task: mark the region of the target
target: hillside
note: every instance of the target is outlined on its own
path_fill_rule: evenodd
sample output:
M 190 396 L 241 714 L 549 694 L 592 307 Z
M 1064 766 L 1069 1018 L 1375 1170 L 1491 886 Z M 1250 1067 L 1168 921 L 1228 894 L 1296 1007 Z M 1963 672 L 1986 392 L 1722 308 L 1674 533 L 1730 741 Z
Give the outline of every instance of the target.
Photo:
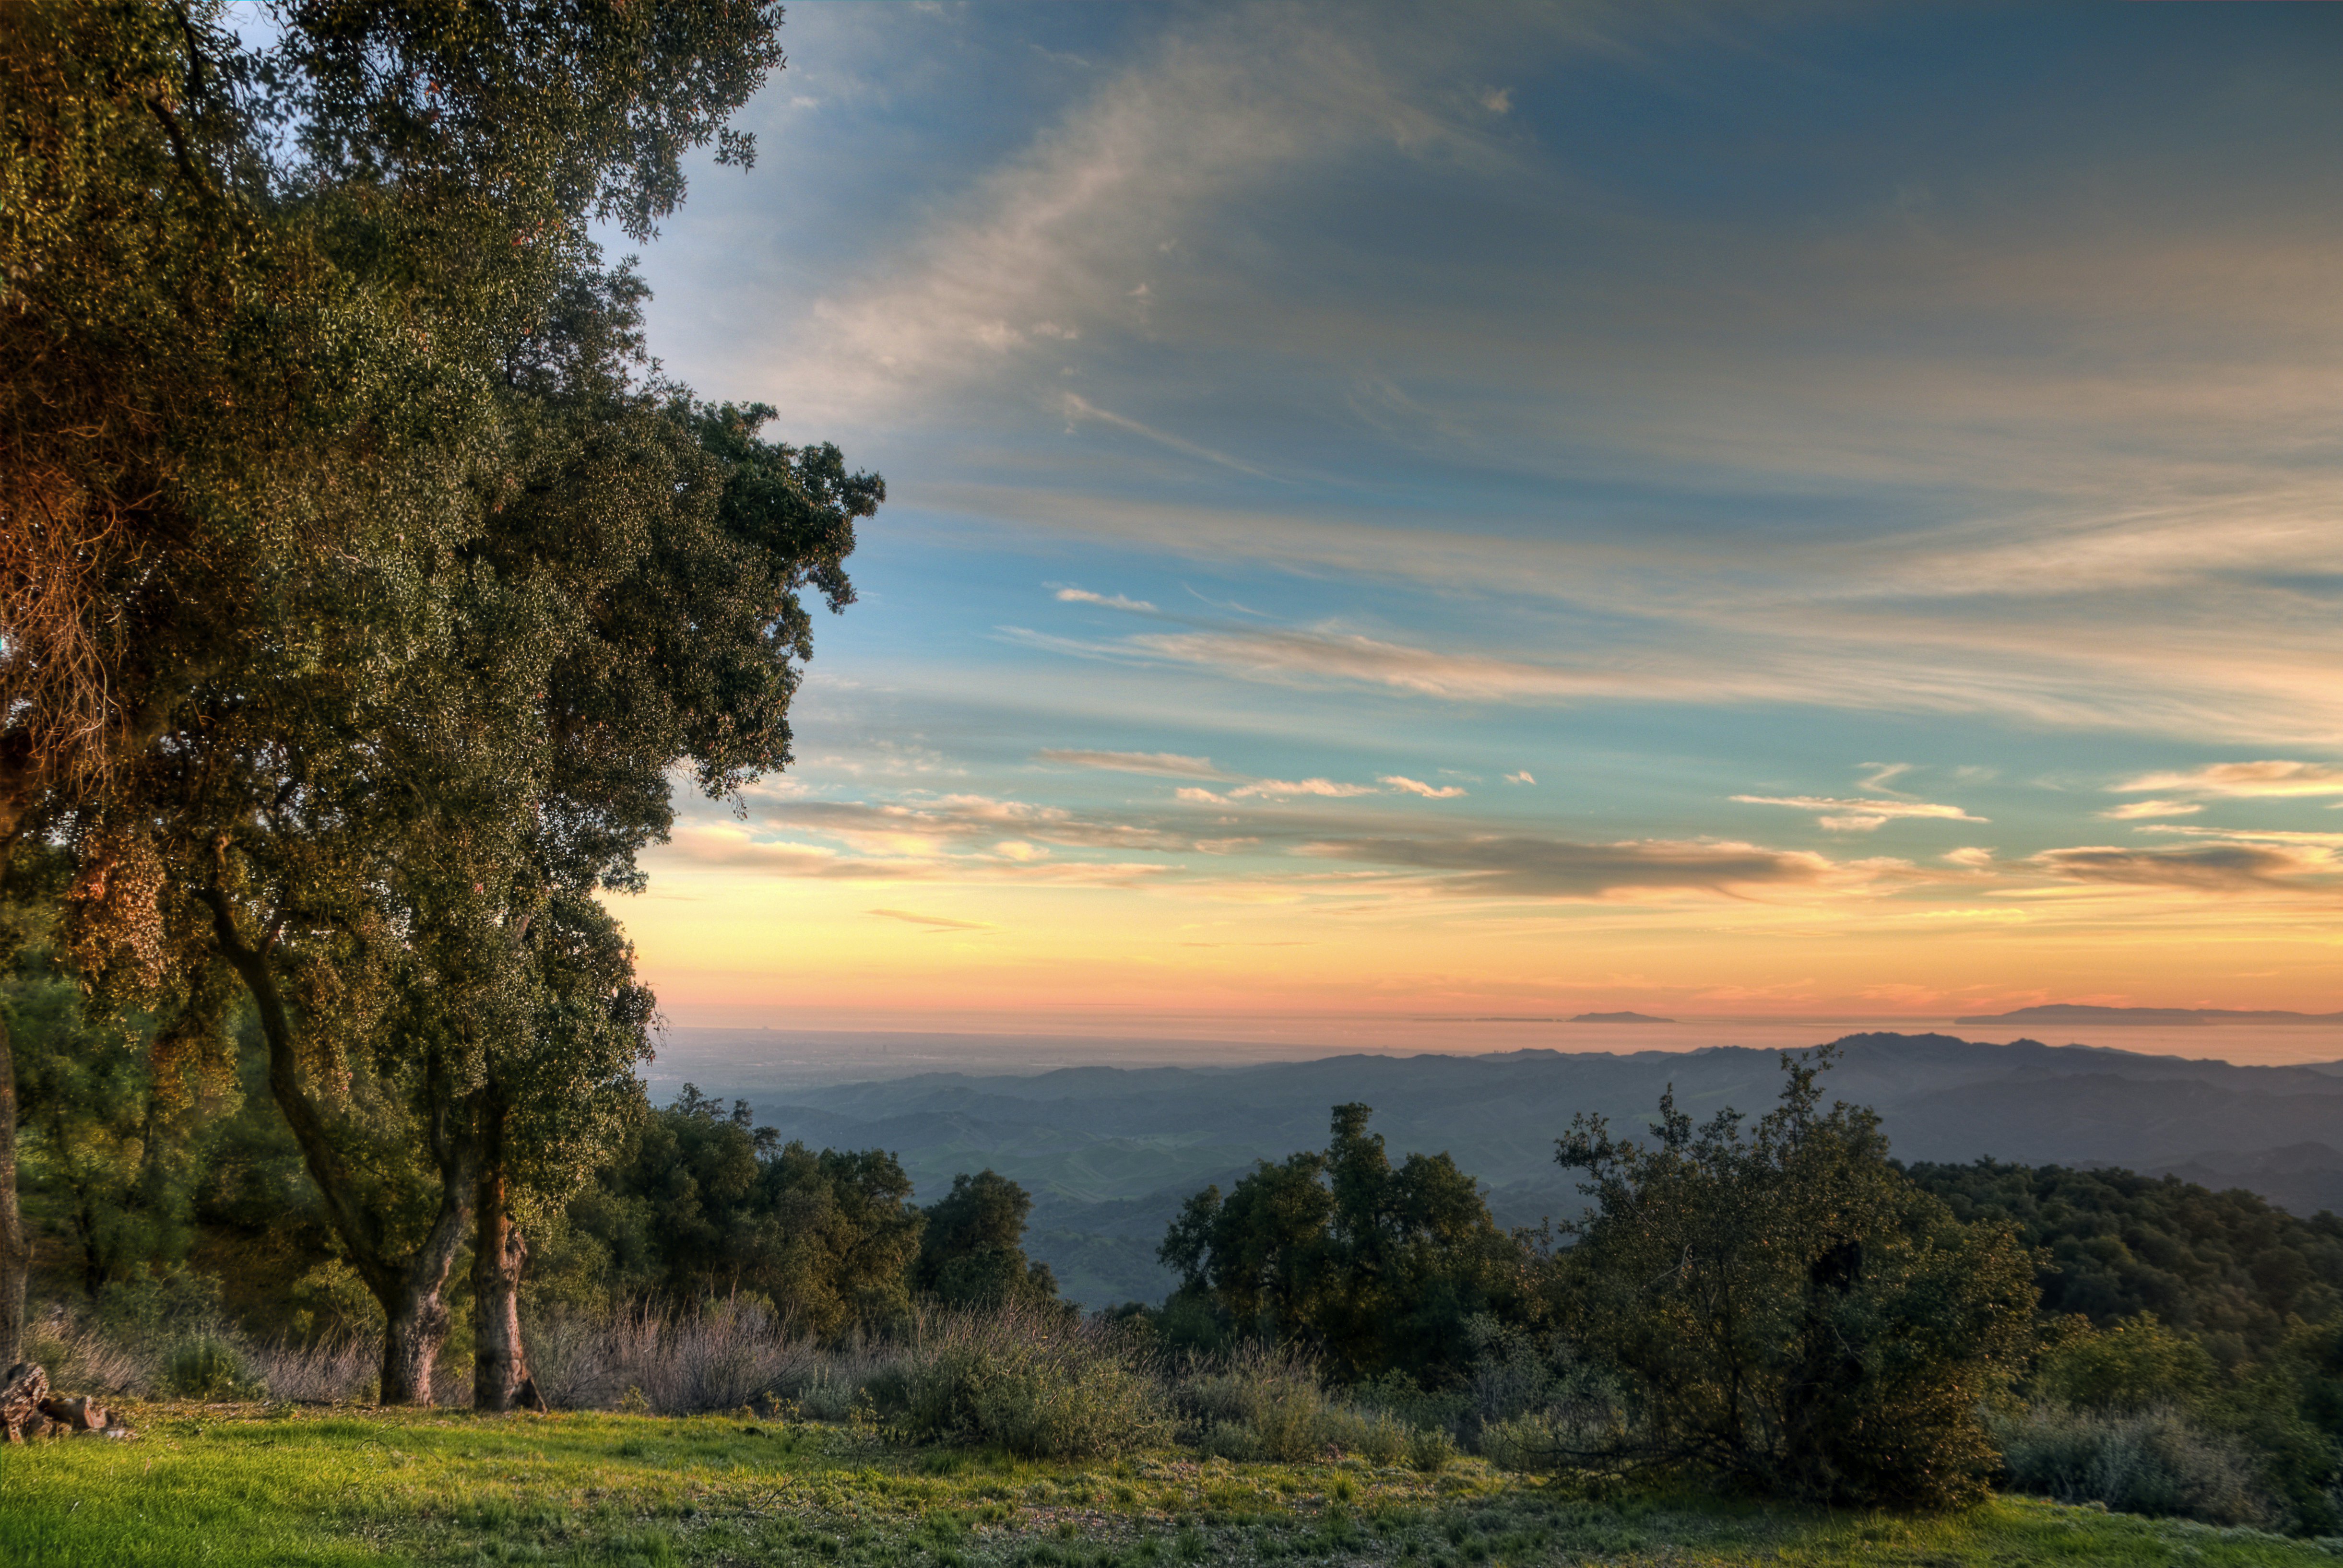
M 1554 1139 L 1576 1112 L 1593 1111 L 1630 1128 L 1647 1121 L 1666 1088 L 1696 1117 L 1727 1107 L 1760 1111 L 1779 1088 L 1776 1052 L 1727 1046 L 1689 1052 L 1571 1053 L 1537 1050 L 1488 1055 L 1348 1056 L 1241 1067 L 1071 1068 L 1020 1076 L 936 1073 L 757 1096 L 758 1119 L 817 1146 L 891 1149 L 929 1200 L 958 1172 L 990 1166 L 1034 1192 L 1033 1254 L 1050 1262 L 1070 1293 L 1089 1304 L 1160 1297 L 1172 1282 L 1152 1258 L 1165 1225 L 1189 1192 L 1322 1141 L 1332 1104 L 1364 1101 L 1393 1153 L 1448 1151 L 1486 1185 L 1501 1222 L 1527 1225 L 1578 1209 L 1573 1179 L 1551 1163 Z M 2257 1067 L 2021 1040 L 2000 1045 L 1941 1035 L 1867 1034 L 1845 1038 L 1831 1092 L 1878 1110 L 1899 1158 L 1952 1163 L 1989 1157 L 2031 1164 L 2110 1164 L 2249 1189 L 2300 1213 L 2343 1202 L 2343 1158 L 2321 1164 L 2343 1117 L 2343 1065 Z

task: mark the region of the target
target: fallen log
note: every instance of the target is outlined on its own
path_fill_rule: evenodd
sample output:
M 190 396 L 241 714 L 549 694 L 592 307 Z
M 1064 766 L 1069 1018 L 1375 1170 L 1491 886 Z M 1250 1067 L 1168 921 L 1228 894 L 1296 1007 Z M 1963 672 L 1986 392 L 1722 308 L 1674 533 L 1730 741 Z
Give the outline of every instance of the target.
M 49 1420 L 39 1408 L 50 1391 L 45 1370 L 36 1363 L 23 1361 L 10 1367 L 5 1376 L 0 1378 L 0 1429 L 5 1429 L 5 1439 L 10 1444 L 24 1442 L 25 1426 L 37 1420 L 41 1423 L 33 1433 L 37 1436 L 45 1431 Z
M 86 1395 L 67 1397 L 53 1396 L 41 1402 L 38 1407 L 40 1412 L 55 1422 L 76 1432 L 104 1430 L 109 1423 L 108 1412 Z

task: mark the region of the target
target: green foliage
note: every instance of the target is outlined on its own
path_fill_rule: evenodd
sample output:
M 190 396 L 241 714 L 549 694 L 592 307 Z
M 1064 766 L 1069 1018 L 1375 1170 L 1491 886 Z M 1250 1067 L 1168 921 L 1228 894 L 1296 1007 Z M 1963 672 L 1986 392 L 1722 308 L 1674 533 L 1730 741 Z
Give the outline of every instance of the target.
M 2227 1523 L 2243 1520 L 2303 1533 L 2329 1534 L 2343 1520 L 2343 1428 L 2337 1424 L 2333 1378 L 2343 1321 L 2296 1324 L 2265 1361 L 2224 1369 L 2198 1340 L 2142 1315 L 2101 1331 L 2074 1317 L 2053 1327 L 2026 1391 L 2035 1402 L 2023 1416 L 2005 1417 L 2005 1462 L 2017 1485 L 2049 1495 L 2137 1511 L 2170 1512 Z
M 1692 1468 L 1778 1496 L 1945 1507 L 1979 1497 L 1995 1462 L 1976 1410 L 2019 1372 L 2035 1301 L 2029 1258 L 2004 1229 L 1966 1225 L 1888 1164 L 1875 1115 L 1840 1103 L 1824 1111 L 1818 1080 L 1828 1051 L 1785 1058 L 1782 1102 L 1745 1133 L 1740 1115 L 1727 1110 L 1699 1129 L 1665 1096 L 1652 1147 L 1616 1141 L 1599 1118 L 1580 1116 L 1557 1151 L 1560 1163 L 1586 1170 L 1596 1211 L 1555 1264 L 1562 1321 L 1588 1353 L 1615 1371 L 1629 1395 L 1628 1428 L 1583 1457 Z
M 2056 1325 L 2038 1356 L 2029 1386 L 2033 1395 L 2091 1412 L 2127 1412 L 2172 1406 L 2193 1408 L 2203 1402 L 2216 1384 L 2217 1368 L 2208 1352 L 2195 1339 L 2171 1331 L 2151 1315 L 2142 1314 L 2099 1331 L 2080 1318 Z
M 60 949 L 107 1005 L 156 1011 L 155 1078 L 170 1086 L 190 1055 L 221 1069 L 229 1002 L 247 997 L 270 1046 L 268 1079 L 344 1256 L 385 1310 L 405 1392 L 421 1392 L 448 1315 L 440 1296 L 475 1199 L 498 1220 L 483 1281 L 504 1290 L 510 1200 L 573 1190 L 632 1113 L 650 1002 L 597 891 L 639 883 L 634 854 L 670 822 L 669 778 L 686 764 L 716 793 L 789 760 L 788 707 L 811 642 L 802 591 L 850 600 L 841 563 L 884 488 L 825 447 L 798 451 L 761 437 L 769 409 L 703 405 L 656 376 L 641 344 L 639 282 L 601 266 L 593 223 L 646 238 L 683 196 L 682 160 L 709 141 L 732 164 L 753 150 L 726 122 L 779 61 L 773 3 L 680 0 L 655 6 L 292 5 L 247 44 L 215 6 L 27 5 L 0 18 L 9 176 L 0 184 L 0 850 L 46 829 L 74 856 Z
M 1022 1243 L 1032 1201 L 1021 1186 L 988 1169 L 977 1173 L 955 1175 L 950 1191 L 926 1208 L 912 1278 L 915 1289 L 949 1307 L 987 1307 L 1011 1303 L 1056 1304 L 1058 1283 L 1046 1263 L 1027 1261 Z
M 813 1151 L 754 1125 L 746 1101 L 727 1108 L 687 1084 L 673 1105 L 645 1117 L 597 1182 L 569 1203 L 568 1219 L 576 1234 L 599 1243 L 608 1260 L 605 1288 L 620 1299 L 645 1293 L 687 1303 L 742 1290 L 761 1296 L 800 1332 L 826 1338 L 853 1330 L 880 1331 L 903 1319 L 910 1311 L 909 1279 L 923 1228 L 920 1213 L 908 1203 L 912 1186 L 892 1157 L 881 1151 Z
M 91 1025 L 84 1017 L 79 990 L 37 950 L 21 956 L 15 977 L 0 985 L 0 1022 L 14 1045 L 20 1141 L 19 1180 L 30 1217 L 59 1237 L 74 1252 L 83 1289 L 95 1296 L 114 1282 L 185 1260 L 192 1241 L 190 1123 L 202 1112 L 219 1115 L 233 1105 L 233 1085 L 215 1081 L 196 1087 L 157 1084 L 153 1064 L 154 1030 L 126 1023 Z
M 1944 1201 L 1963 1221 L 2011 1222 L 2026 1247 L 2040 1250 L 2036 1278 L 2046 1313 L 2083 1315 L 2101 1327 L 2144 1313 L 2195 1336 L 2226 1364 L 2266 1354 L 2285 1338 L 2289 1317 L 2319 1322 L 2343 1312 L 2343 1221 L 2331 1213 L 2299 1219 L 2244 1191 L 2216 1191 L 2173 1178 L 2150 1178 L 2118 1170 L 2078 1171 L 2057 1166 L 2025 1167 L 1986 1161 L 1969 1165 L 1916 1164 L 1907 1171 L 1912 1180 Z
M 2194 1519 L 2222 1525 L 2273 1523 L 2274 1508 L 2261 1486 L 2255 1457 L 2242 1441 L 2211 1430 L 2172 1406 L 2117 1411 L 2045 1405 L 1993 1417 L 1992 1430 L 2012 1487 L 2069 1503 L 2095 1503 L 2121 1512 Z
M 1223 1198 L 1215 1185 L 1191 1198 L 1168 1231 L 1158 1256 L 1184 1278 L 1183 1293 L 1210 1302 L 1237 1331 L 1307 1342 L 1346 1375 L 1459 1369 L 1472 1353 L 1465 1325 L 1475 1314 L 1515 1305 L 1522 1299 L 1520 1245 L 1497 1230 L 1473 1181 L 1446 1155 L 1413 1155 L 1393 1167 L 1380 1135 L 1368 1133 L 1369 1107 L 1354 1104 L 1335 1107 L 1327 1151 L 1298 1153 L 1281 1163 L 1262 1162 Z
M 179 1342 L 166 1352 L 157 1382 L 165 1392 L 198 1401 L 265 1399 L 266 1385 L 248 1372 L 239 1349 L 226 1338 L 206 1332 Z

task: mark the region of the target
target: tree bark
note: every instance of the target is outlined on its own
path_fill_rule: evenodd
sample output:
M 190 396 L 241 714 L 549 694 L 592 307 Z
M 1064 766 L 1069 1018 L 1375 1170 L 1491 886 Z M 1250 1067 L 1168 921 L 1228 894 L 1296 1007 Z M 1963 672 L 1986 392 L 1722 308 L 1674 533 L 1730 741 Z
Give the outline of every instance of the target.
M 15 1365 L 22 1356 L 26 1292 L 32 1251 L 19 1206 L 15 1142 L 17 1125 L 16 1093 L 12 1045 L 5 1016 L 0 1016 L 0 1367 Z
M 473 1268 L 475 1340 L 474 1405 L 481 1411 L 508 1412 L 521 1404 L 543 1405 L 535 1397 L 518 1319 L 518 1294 L 527 1257 L 527 1246 L 511 1213 L 506 1141 L 508 1110 L 498 1089 L 490 1084 L 481 1115 L 476 1238 Z
M 385 1406 L 432 1403 L 436 1360 L 450 1328 L 450 1314 L 437 1290 L 426 1294 L 410 1294 L 396 1305 L 385 1301 L 387 1321 L 380 1365 L 379 1403 Z
M 435 1362 L 450 1327 L 450 1315 L 441 1297 L 469 1221 L 478 1141 L 461 1121 L 437 1049 L 426 1055 L 428 1146 L 441 1174 L 441 1198 L 434 1221 L 421 1243 L 402 1260 L 385 1244 L 379 1216 L 366 1208 L 319 1110 L 300 1085 L 292 1017 L 264 952 L 243 941 L 226 896 L 214 888 L 200 894 L 211 910 L 219 948 L 253 998 L 268 1050 L 270 1091 L 301 1150 L 306 1168 L 323 1198 L 327 1218 L 357 1271 L 384 1309 L 386 1319 L 378 1400 L 384 1405 L 432 1402 Z

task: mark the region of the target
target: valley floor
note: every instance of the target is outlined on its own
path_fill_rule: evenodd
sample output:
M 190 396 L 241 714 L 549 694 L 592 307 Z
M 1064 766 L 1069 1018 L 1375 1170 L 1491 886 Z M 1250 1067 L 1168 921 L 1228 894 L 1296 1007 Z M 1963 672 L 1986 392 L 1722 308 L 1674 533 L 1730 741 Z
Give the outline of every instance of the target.
M 1196 1462 L 1172 1454 L 1088 1465 L 1038 1463 L 957 1450 L 904 1450 L 853 1430 L 710 1416 L 686 1420 L 593 1413 L 511 1417 L 252 1406 L 151 1405 L 126 1411 L 144 1436 L 126 1445 L 89 1438 L 0 1449 L 0 1564 L 113 1565 L 446 1563 L 901 1565 L 905 1568 L 1175 1568 L 1183 1563 L 1312 1563 L 1430 1565 L 1613 1563 L 1951 1567 L 1970 1564 L 2332 1565 L 2343 1553 L 2315 1543 L 2010 1499 L 1955 1517 L 1921 1520 L 1742 1506 L 1689 1498 L 1592 1502 L 1462 1459 L 1436 1476 L 1372 1468 L 1356 1460 L 1294 1465 Z

